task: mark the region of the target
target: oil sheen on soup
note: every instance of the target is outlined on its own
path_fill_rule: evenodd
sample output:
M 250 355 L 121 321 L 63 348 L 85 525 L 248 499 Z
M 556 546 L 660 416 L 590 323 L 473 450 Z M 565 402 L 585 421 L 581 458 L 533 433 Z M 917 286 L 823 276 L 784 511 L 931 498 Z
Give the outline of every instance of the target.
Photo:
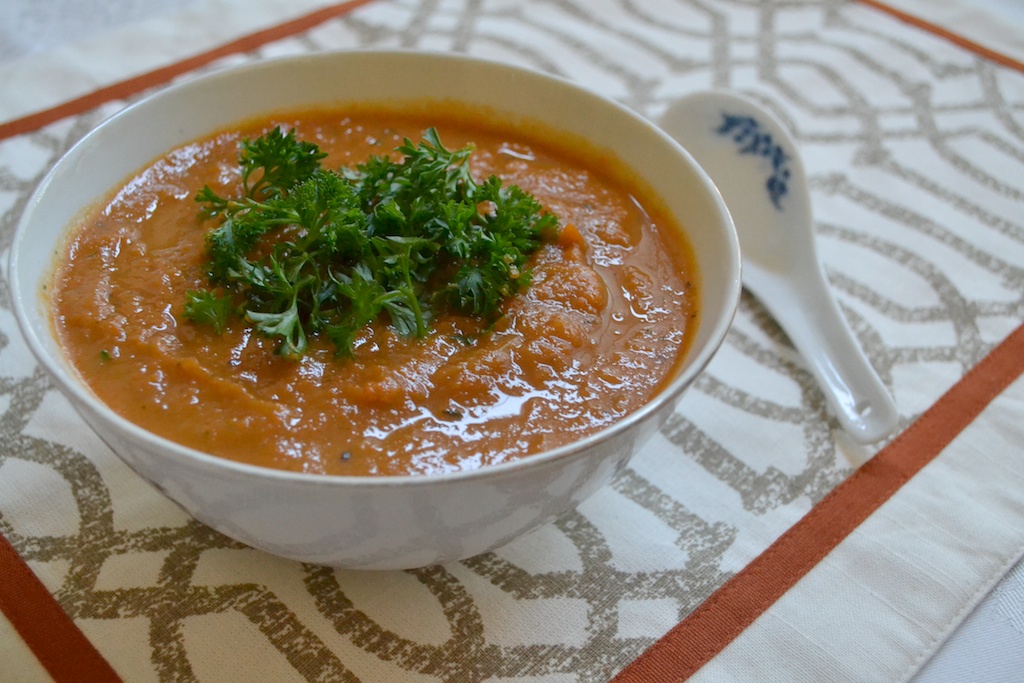
M 57 333 L 81 376 L 99 398 L 128 420 L 180 444 L 232 460 L 291 471 L 348 475 L 426 474 L 476 468 L 536 454 L 602 429 L 648 402 L 682 360 L 696 326 L 698 273 L 683 233 L 613 160 L 548 135 L 449 112 L 443 116 L 370 110 L 300 112 L 244 124 L 175 149 L 136 174 L 97 206 L 73 229 L 55 275 L 53 298 Z M 239 184 L 238 149 L 241 139 L 257 137 L 278 125 L 321 147 L 326 168 L 350 167 L 374 154 L 392 154 L 405 137 L 418 141 L 428 127 L 435 127 L 449 149 L 472 143 L 471 169 L 474 177 L 496 176 L 529 192 L 560 220 L 561 232 L 531 256 L 532 285 L 505 302 L 494 322 L 456 314 L 439 315 L 426 337 L 402 337 L 382 318 L 357 336 L 350 358 L 314 337 L 306 354 L 296 360 L 274 354 L 275 343 L 236 318 L 220 333 L 182 317 L 185 294 L 208 283 L 203 251 L 209 225 L 200 220 L 194 196 L 206 184 L 228 194 Z

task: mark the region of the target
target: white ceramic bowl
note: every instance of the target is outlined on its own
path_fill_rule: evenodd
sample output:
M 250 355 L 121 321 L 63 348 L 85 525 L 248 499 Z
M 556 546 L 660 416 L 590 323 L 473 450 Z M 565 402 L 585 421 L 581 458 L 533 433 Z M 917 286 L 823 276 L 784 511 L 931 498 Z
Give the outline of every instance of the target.
M 10 274 L 17 317 L 32 351 L 85 420 L 124 461 L 199 520 L 240 541 L 275 554 L 307 562 L 354 568 L 408 568 L 464 558 L 494 548 L 574 507 L 610 479 L 663 422 L 685 389 L 712 358 L 730 325 L 740 292 L 739 246 L 732 222 L 716 188 L 687 152 L 650 122 L 624 107 L 563 80 L 506 65 L 469 58 L 429 53 L 354 51 L 273 60 L 219 72 L 171 86 L 120 112 L 87 135 L 57 163 L 36 191 L 23 214 L 11 250 Z M 570 445 L 505 464 L 460 473 L 431 476 L 353 477 L 296 474 L 240 464 L 192 450 L 151 434 L 115 414 L 91 393 L 68 362 L 55 338 L 43 286 L 51 276 L 53 255 L 73 217 L 132 173 L 170 149 L 232 123 L 276 110 L 359 101 L 403 100 L 448 99 L 493 109 L 512 120 L 532 120 L 586 139 L 616 155 L 660 196 L 667 208 L 685 228 L 701 270 L 701 322 L 687 360 L 679 372 L 650 403 L 613 426 Z

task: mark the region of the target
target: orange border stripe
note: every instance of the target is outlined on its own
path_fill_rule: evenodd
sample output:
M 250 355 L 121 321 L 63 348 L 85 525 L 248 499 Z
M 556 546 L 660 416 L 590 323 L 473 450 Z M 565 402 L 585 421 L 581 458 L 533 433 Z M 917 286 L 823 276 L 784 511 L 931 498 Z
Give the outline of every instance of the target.
M 0 608 L 43 666 L 56 681 L 86 681 L 101 683 L 122 680 L 63 610 L 47 589 L 4 537 L 0 533 Z
M 669 683 L 686 679 L 720 652 L 867 518 L 957 437 L 983 409 L 1024 372 L 1024 325 L 1020 326 L 898 437 L 831 492 L 773 544 L 617 676 L 614 683 Z
M 856 0 L 863 4 L 890 15 L 902 21 L 918 28 L 946 39 L 960 47 L 1002 66 L 1024 72 L 1024 63 L 1003 53 L 993 50 L 933 23 L 902 11 L 877 0 Z
M 206 65 L 220 58 L 253 50 L 267 43 L 302 32 L 368 3 L 373 0 L 350 0 L 339 4 L 329 6 L 287 22 L 247 35 L 233 41 L 181 61 L 99 89 L 51 108 L 0 124 L 0 140 L 33 131 L 43 126 L 94 108 L 108 102 L 128 97 L 149 88 L 166 83 L 178 76 Z

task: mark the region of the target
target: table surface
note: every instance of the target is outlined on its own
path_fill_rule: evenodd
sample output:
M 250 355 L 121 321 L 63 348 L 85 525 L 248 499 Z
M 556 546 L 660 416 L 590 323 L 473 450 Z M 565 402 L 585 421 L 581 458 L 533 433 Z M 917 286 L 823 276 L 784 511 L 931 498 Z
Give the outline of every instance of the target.
M 555 682 L 638 679 L 636 660 L 666 642 L 673 627 L 717 599 L 716 590 L 764 556 L 764 551 L 889 443 L 860 448 L 842 436 L 791 347 L 755 299 L 745 295 L 731 337 L 669 423 L 620 478 L 569 516 L 490 555 L 443 568 L 381 573 L 333 572 L 261 556 L 202 530 L 121 466 L 48 386 L 18 341 L 3 283 L 0 409 L 11 418 L 0 434 L 0 531 L 102 655 L 128 680 L 242 680 L 255 670 L 285 680 L 474 680 Z M 1024 28 L 1024 10 L 1015 2 L 807 2 L 802 8 L 723 2 L 711 11 L 698 2 L 446 2 L 375 0 L 336 11 L 331 18 L 186 71 L 177 78 L 264 56 L 351 47 L 409 47 L 466 52 L 563 74 L 655 118 L 676 95 L 712 85 L 746 91 L 775 109 L 793 128 L 809 170 L 821 258 L 843 312 L 895 397 L 906 429 L 1024 323 Z M 786 680 L 825 673 L 834 680 L 1011 681 L 1024 666 L 1024 537 L 1024 486 L 1023 383 L 1012 383 L 951 445 L 693 677 L 732 680 L 755 665 Z M 244 14 L 219 0 L 7 1 L 0 24 L 0 126 L 329 6 L 326 2 L 255 0 Z M 25 199 L 58 153 L 143 90 L 27 126 L 0 141 L 0 208 L 5 249 Z M 964 504 L 947 524 L 917 518 L 940 513 L 951 478 L 963 490 L 982 453 L 995 453 L 1005 486 L 971 480 L 977 509 Z M 17 663 L 25 680 L 47 680 L 8 621 L 0 622 L 0 659 Z M 851 606 L 857 584 L 887 608 L 885 617 Z M 936 600 L 924 618 L 898 598 L 899 589 Z M 810 605 L 843 610 L 844 616 L 788 623 Z M 860 573 L 891 570 L 900 588 L 891 596 Z M 800 666 L 770 653 L 782 641 Z M 911 585 L 930 572 L 945 586 Z M 171 571 L 175 562 L 189 564 L 188 575 Z M 464 665 L 439 666 L 439 655 Z

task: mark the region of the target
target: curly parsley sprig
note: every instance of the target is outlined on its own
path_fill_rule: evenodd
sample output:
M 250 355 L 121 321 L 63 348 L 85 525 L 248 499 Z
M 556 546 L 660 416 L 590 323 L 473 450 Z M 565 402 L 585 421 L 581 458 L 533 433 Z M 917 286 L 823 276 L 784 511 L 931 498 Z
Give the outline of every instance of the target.
M 231 317 L 239 314 L 260 333 L 278 339 L 277 352 L 290 358 L 303 355 L 312 336 L 324 334 L 342 354 L 351 354 L 358 332 L 384 315 L 402 336 L 424 337 L 438 312 L 446 308 L 461 314 L 493 319 L 504 300 L 529 286 L 528 257 L 558 230 L 558 221 L 528 193 L 493 176 L 477 184 L 468 171 L 472 146 L 452 151 L 443 146 L 435 129 L 427 129 L 418 145 L 406 138 L 396 150 L 401 157 L 374 156 L 362 164 L 338 172 L 322 169 L 320 148 L 276 128 L 260 138 L 242 141 L 239 159 L 242 191 L 239 197 L 221 197 L 207 185 L 195 196 L 206 214 L 220 222 L 207 236 L 207 268 L 211 287 L 186 293 L 185 317 L 223 332 Z

